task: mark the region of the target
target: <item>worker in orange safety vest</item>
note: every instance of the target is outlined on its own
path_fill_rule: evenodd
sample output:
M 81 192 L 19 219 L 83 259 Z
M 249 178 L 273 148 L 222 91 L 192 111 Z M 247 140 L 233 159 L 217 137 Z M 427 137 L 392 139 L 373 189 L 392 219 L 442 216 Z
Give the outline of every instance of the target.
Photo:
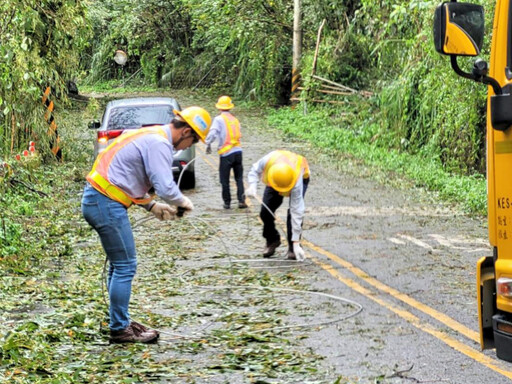
M 260 211 L 260 217 L 263 222 L 263 236 L 266 240 L 266 245 L 262 255 L 266 258 L 272 256 L 281 243 L 279 233 L 276 229 L 274 213 L 282 203 L 285 196 L 289 196 L 289 208 L 287 212 L 287 234 L 288 246 L 287 259 L 302 261 L 305 257 L 304 251 L 300 245 L 300 239 L 302 231 L 302 225 L 305 209 L 304 198 L 310 178 L 310 171 L 306 158 L 295 153 L 285 150 L 274 150 L 253 164 L 248 176 L 249 187 L 246 192 L 248 197 L 256 197 L 259 178 L 266 185 L 263 196 L 263 205 Z
M 175 116 L 170 124 L 127 131 L 113 141 L 104 151 L 99 154 L 87 178 L 82 200 L 82 212 L 85 219 L 98 234 L 109 262 L 109 268 L 107 285 L 110 302 L 110 343 L 138 342 L 147 343 L 154 342 L 158 339 L 159 333 L 131 320 L 128 311 L 132 281 L 135 275 L 137 263 L 135 244 L 127 209 L 134 204 L 142 206 L 161 220 L 168 220 L 174 218 L 177 212 L 176 206 L 191 212 L 194 207 L 189 198 L 183 195 L 174 181 L 172 169 L 174 151 L 188 148 L 200 140 L 204 141 L 211 124 L 211 116 L 201 107 L 190 107 L 180 111 L 174 111 Z M 155 202 L 149 194 L 152 190 L 167 203 Z
M 229 96 L 221 96 L 215 106 L 220 111 L 219 115 L 215 117 L 208 135 L 205 140 L 207 154 L 211 154 L 211 144 L 218 139 L 218 154 L 220 155 L 219 168 L 219 176 L 222 189 L 223 209 L 231 209 L 231 195 L 229 181 L 232 168 L 237 188 L 238 208 L 247 208 L 244 191 L 243 178 L 242 149 L 240 145 L 241 132 L 239 120 L 230 112 L 234 107 L 232 100 Z

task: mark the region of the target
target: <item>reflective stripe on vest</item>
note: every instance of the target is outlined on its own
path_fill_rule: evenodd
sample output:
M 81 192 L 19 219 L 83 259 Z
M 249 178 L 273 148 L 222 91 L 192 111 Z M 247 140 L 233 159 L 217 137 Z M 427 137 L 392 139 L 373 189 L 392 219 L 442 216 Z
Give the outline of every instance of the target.
M 270 186 L 270 184 L 268 181 L 268 172 L 272 165 L 281 162 L 288 164 L 294 171 L 294 178 L 293 185 L 295 185 L 300 174 L 303 169 L 304 171 L 303 178 L 307 179 L 310 175 L 309 166 L 306 159 L 302 156 L 289 151 L 283 150 L 275 150 L 272 154 L 265 166 L 263 173 L 262 180 L 265 185 Z M 288 196 L 290 192 L 286 193 L 279 193 L 284 196 Z
M 98 191 L 108 197 L 128 207 L 133 203 L 138 204 L 148 204 L 152 199 L 152 197 L 146 198 L 135 198 L 130 196 L 124 191 L 110 182 L 108 178 L 108 170 L 113 159 L 119 150 L 136 139 L 144 135 L 151 134 L 158 134 L 168 139 L 166 132 L 161 126 L 155 126 L 131 131 L 124 133 L 113 141 L 103 152 L 99 154 L 90 172 L 85 179 Z
M 224 113 L 220 115 L 223 119 L 226 127 L 226 136 L 225 141 L 222 147 L 218 151 L 219 154 L 223 154 L 227 152 L 236 146 L 240 146 L 240 139 L 241 135 L 240 130 L 240 124 L 237 118 L 235 118 L 232 114 L 228 113 Z

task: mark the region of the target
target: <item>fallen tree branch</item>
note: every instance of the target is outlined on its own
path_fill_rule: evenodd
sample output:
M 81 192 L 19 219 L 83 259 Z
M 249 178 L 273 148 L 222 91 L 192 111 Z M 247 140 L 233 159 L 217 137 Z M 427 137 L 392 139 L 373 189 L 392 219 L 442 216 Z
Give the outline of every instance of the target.
M 334 91 L 323 89 L 317 89 L 313 91 L 330 94 L 345 95 L 352 95 L 355 93 L 349 92 Z M 299 87 L 296 89 L 301 90 L 305 90 L 308 88 L 303 87 Z
M 345 101 L 327 100 L 315 99 L 311 99 L 313 100 L 306 100 L 309 102 L 327 103 L 341 105 L 349 104 L 349 102 Z M 290 98 L 291 101 L 300 101 L 298 102 L 306 101 L 304 100 L 300 98 Z
M 316 46 L 314 56 L 312 68 L 312 76 L 314 76 L 316 72 L 317 61 L 319 50 L 320 41 L 321 37 L 322 30 L 325 24 L 326 20 L 327 19 L 324 19 L 321 24 L 318 31 L 317 38 Z
M 13 186 L 20 185 L 35 193 L 39 194 L 42 197 L 48 197 L 48 194 L 45 193 L 41 191 L 35 189 L 26 183 L 20 180 L 14 178 L 10 178 L 9 181 L 9 183 Z
M 321 77 L 316 75 L 311 76 L 315 79 L 331 84 L 343 89 L 356 93 L 359 92 L 356 90 L 351 88 L 335 82 Z
M 316 79 L 331 85 L 332 86 L 337 87 L 337 89 L 340 89 L 363 95 L 363 96 L 368 97 L 372 96 L 373 94 L 372 92 L 368 91 L 359 91 L 354 89 L 335 82 L 321 77 L 316 75 L 312 75 L 312 78 Z
M 355 94 L 351 92 L 335 91 L 322 89 L 318 89 L 317 92 L 328 94 L 341 95 L 352 95 Z

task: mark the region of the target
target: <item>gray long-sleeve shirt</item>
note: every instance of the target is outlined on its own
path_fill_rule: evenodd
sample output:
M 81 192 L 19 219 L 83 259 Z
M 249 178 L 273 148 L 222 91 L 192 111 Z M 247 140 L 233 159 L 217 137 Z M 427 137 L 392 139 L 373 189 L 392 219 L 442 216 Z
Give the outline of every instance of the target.
M 224 111 L 219 115 L 214 118 L 212 123 L 208 134 L 205 140 L 205 145 L 211 145 L 218 138 L 218 150 L 224 145 L 226 138 L 227 132 L 227 128 L 223 118 L 221 114 L 230 113 Z M 224 157 L 231 154 L 242 151 L 242 148 L 239 146 L 235 146 L 228 151 L 222 154 L 221 157 Z
M 299 241 L 302 230 L 302 225 L 305 209 L 305 205 L 303 195 L 303 171 L 299 176 L 295 185 L 292 189 L 289 196 L 289 206 L 291 217 L 292 234 L 291 239 L 293 241 Z M 248 174 L 248 182 L 250 186 L 257 186 L 258 182 L 262 176 L 267 163 L 273 154 L 273 152 L 271 152 L 252 165 L 251 169 Z
M 173 147 L 170 126 L 167 125 L 163 127 L 168 137 L 168 139 L 158 134 L 146 134 L 132 141 L 120 149 L 114 157 L 108 169 L 108 177 L 111 183 L 117 186 L 133 197 L 138 198 L 144 197 L 152 187 L 156 194 L 169 204 L 178 205 L 182 202 L 183 195 L 174 181 L 172 168 L 173 160 Z M 145 208 L 150 209 L 153 204 L 146 204 Z

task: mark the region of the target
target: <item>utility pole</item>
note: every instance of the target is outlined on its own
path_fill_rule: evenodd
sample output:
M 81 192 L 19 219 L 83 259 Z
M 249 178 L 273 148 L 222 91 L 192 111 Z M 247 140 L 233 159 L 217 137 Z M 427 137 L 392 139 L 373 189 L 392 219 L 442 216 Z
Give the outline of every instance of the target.
M 298 88 L 300 84 L 300 73 L 299 66 L 301 57 L 302 45 L 302 37 L 301 14 L 301 0 L 294 0 L 294 11 L 293 34 L 293 55 L 292 78 L 291 99 L 292 103 L 298 101 Z

